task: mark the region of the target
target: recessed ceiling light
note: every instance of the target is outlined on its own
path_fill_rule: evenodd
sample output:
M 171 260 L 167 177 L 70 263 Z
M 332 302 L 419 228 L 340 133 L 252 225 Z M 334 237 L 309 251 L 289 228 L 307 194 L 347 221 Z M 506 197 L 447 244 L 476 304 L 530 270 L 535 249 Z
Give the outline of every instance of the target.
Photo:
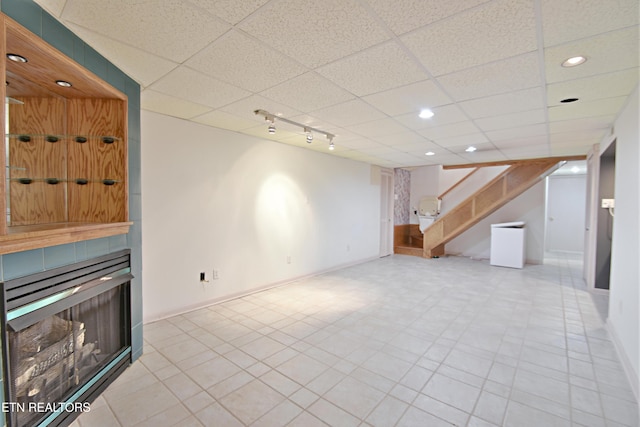
M 15 62 L 24 63 L 28 62 L 27 58 L 24 57 L 20 55 L 11 53 L 7 53 L 7 55 L 6 55 L 8 59 Z
M 435 155 L 435 153 L 431 151 L 427 152 L 424 154 L 427 156 L 431 156 Z
M 68 88 L 73 86 L 72 85 L 70 82 L 62 80 L 57 80 L 56 83 L 58 85 L 62 87 Z
M 583 56 L 577 56 L 566 59 L 561 65 L 564 67 L 572 67 L 580 65 L 586 62 L 587 58 Z
M 473 152 L 477 150 L 477 148 L 473 146 L 470 146 L 464 151 L 469 152 Z
M 427 119 L 432 117 L 434 116 L 434 112 L 432 110 L 428 109 L 424 109 L 420 111 L 419 116 L 419 117 L 423 119 Z
M 570 103 L 575 102 L 579 100 L 579 98 L 567 98 L 560 101 L 562 103 Z

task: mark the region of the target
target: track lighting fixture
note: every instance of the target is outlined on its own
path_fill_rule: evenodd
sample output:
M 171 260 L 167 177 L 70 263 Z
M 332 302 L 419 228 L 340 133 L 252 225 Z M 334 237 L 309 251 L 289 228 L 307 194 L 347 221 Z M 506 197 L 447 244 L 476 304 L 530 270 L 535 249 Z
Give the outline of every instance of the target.
M 306 138 L 306 142 L 310 144 L 314 138 L 314 133 L 325 135 L 330 142 L 329 149 L 332 150 L 335 148 L 333 141 L 334 135 L 330 133 L 323 130 L 310 127 L 305 125 L 273 114 L 267 111 L 260 109 L 256 109 L 258 110 L 254 110 L 254 114 L 263 116 L 266 121 L 270 122 L 268 129 L 269 133 L 271 134 L 275 133 L 275 119 L 301 128 L 305 134 Z
M 275 134 L 276 130 L 275 125 L 275 116 L 271 115 L 265 115 L 265 121 L 269 122 L 268 130 L 269 134 Z

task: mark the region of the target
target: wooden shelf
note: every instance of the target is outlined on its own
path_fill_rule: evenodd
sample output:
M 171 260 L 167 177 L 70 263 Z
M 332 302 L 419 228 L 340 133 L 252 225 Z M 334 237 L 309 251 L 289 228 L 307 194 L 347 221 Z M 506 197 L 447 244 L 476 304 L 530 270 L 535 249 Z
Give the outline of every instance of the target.
M 6 235 L 0 235 L 0 255 L 9 253 L 18 252 L 40 248 L 118 235 L 128 233 L 129 229 L 133 222 L 123 222 L 119 223 L 63 223 L 8 227 L 8 231 Z
M 0 103 L 0 122 L 4 134 L 3 148 L 0 152 L 0 168 L 3 172 L 0 181 L 0 254 L 5 254 L 118 235 L 127 234 L 132 223 L 128 221 L 128 149 L 127 96 L 5 15 L 0 14 L 0 33 L 4 36 L 0 43 L 0 74 L 4 74 L 6 83 L 0 86 L 0 96 L 11 101 Z M 6 60 L 6 53 L 18 54 L 28 59 L 25 63 Z M 71 82 L 71 87 L 57 86 L 56 79 Z

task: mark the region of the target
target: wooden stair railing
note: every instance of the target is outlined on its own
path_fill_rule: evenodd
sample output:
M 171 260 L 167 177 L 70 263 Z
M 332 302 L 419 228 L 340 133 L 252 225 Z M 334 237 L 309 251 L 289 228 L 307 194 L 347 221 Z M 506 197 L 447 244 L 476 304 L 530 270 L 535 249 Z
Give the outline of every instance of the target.
M 516 162 L 479 190 L 436 221 L 424 231 L 423 256 L 427 258 L 431 258 L 444 255 L 444 245 L 531 187 L 556 169 L 560 164 L 561 158 L 545 158 Z

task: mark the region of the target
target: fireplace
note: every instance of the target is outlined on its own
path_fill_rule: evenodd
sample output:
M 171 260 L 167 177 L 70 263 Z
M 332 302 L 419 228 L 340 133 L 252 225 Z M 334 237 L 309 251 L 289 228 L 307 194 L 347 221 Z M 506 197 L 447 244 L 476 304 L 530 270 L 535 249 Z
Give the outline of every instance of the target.
M 2 283 L 4 321 L 2 323 L 3 368 L 5 397 L 2 407 L 8 426 L 69 425 L 80 413 L 90 411 L 90 403 L 129 365 L 131 354 L 130 311 L 130 252 L 125 250 L 97 258 L 12 280 Z

